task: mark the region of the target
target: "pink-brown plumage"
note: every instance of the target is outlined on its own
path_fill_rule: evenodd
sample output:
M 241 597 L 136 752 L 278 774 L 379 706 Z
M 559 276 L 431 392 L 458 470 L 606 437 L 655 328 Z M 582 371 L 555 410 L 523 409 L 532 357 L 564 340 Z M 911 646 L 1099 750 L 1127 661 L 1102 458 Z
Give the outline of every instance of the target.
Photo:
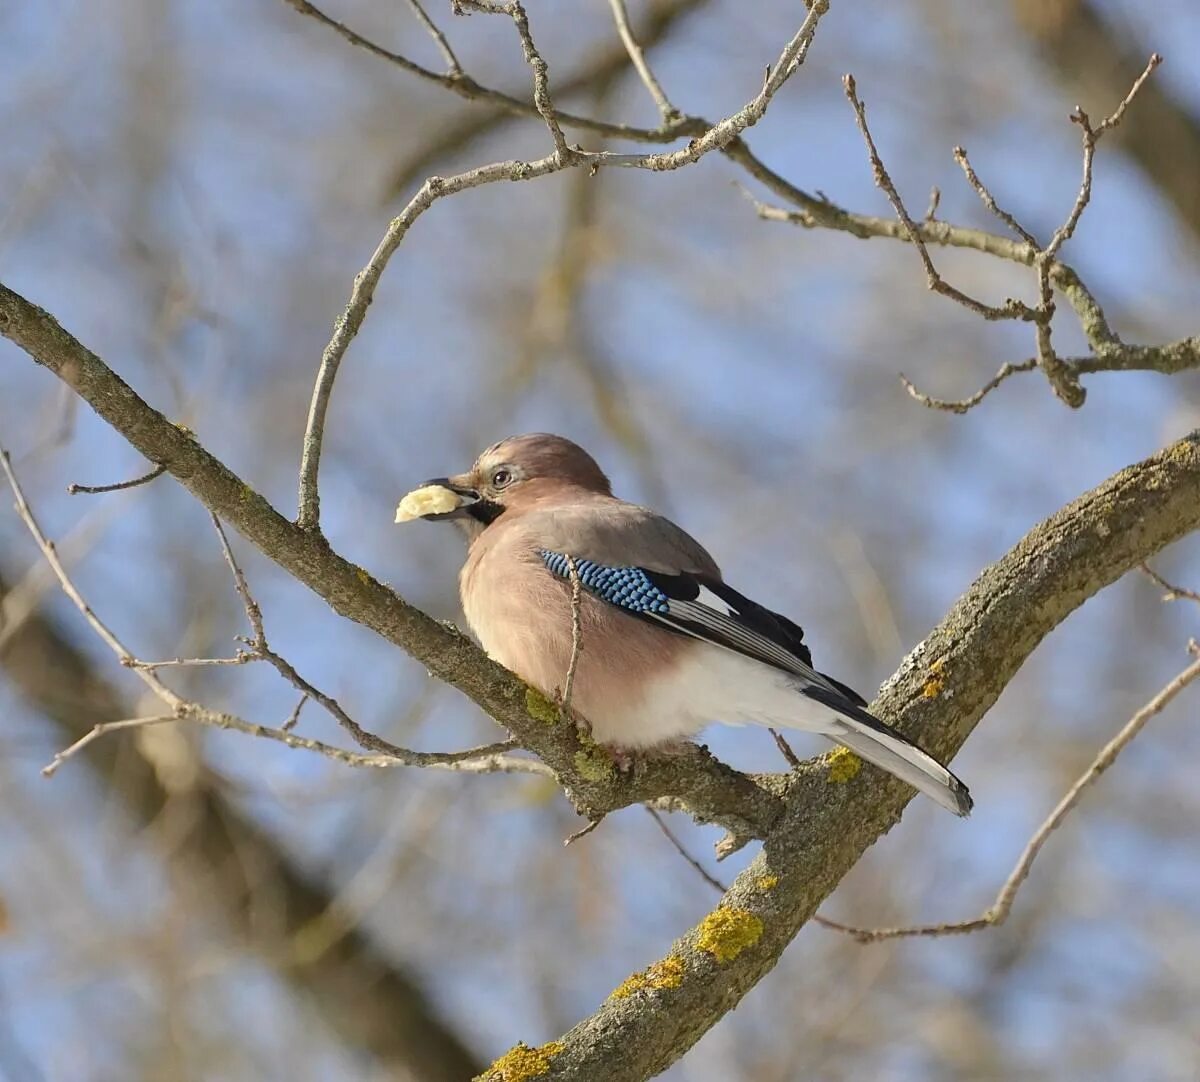
M 848 747 L 919 788 L 960 816 L 972 806 L 965 786 L 931 756 L 866 712 L 854 692 L 815 670 L 798 626 L 727 588 L 712 557 L 685 531 L 651 510 L 613 498 L 607 478 L 586 451 L 559 436 L 536 434 L 510 438 L 487 449 L 469 473 L 432 482 L 459 495 L 456 510 L 423 517 L 452 518 L 467 534 L 469 551 L 459 580 L 467 622 L 489 655 L 549 697 L 564 693 L 573 653 L 573 585 L 563 572 L 563 559 L 588 562 L 608 582 L 628 583 L 600 596 L 584 588 L 580 597 L 580 646 L 572 687 L 571 710 L 588 722 L 597 741 L 627 749 L 651 747 L 692 735 L 714 720 L 815 731 Z M 648 590 L 661 608 L 629 610 L 645 602 Z

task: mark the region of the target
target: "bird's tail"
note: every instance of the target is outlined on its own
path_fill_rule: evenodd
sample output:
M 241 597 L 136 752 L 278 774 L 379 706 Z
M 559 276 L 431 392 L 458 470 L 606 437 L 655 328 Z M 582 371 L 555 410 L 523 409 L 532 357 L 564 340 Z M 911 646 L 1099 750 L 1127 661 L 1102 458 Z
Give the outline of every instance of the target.
M 911 785 L 950 811 L 960 816 L 968 816 L 974 804 L 966 785 L 944 766 L 914 743 L 885 725 L 862 708 L 836 694 L 819 687 L 805 688 L 804 694 L 834 709 L 837 713 L 824 733 L 832 740 L 846 747 L 868 761 Z

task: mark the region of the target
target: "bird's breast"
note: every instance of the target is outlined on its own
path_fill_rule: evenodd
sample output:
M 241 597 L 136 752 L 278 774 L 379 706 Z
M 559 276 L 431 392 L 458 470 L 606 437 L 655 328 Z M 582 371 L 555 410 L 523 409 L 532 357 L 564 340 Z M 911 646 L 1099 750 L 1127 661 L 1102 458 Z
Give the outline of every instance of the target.
M 459 578 L 465 619 L 488 655 L 551 698 L 561 697 L 571 664 L 575 641 L 571 584 L 549 573 L 535 547 L 503 546 L 472 552 Z M 621 611 L 583 591 L 578 607 L 579 645 L 571 703 L 572 710 L 587 720 L 597 741 L 631 747 L 654 745 L 695 730 L 691 719 L 649 718 L 644 709 L 656 686 L 676 668 L 688 643 L 682 638 Z

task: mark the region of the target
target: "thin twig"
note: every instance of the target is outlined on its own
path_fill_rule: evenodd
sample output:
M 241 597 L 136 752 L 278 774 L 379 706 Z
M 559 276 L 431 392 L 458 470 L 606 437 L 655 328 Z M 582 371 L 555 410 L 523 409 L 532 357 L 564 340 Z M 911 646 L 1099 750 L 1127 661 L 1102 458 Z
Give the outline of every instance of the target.
M 708 872 L 699 861 L 690 854 L 670 828 L 661 814 L 658 810 L 647 804 L 643 806 L 675 849 L 696 871 L 708 884 L 720 894 L 724 894 L 728 888 L 719 880 Z
M 946 400 L 927 395 L 916 388 L 912 382 L 901 372 L 899 378 L 906 391 L 915 399 L 928 408 L 962 414 L 979 404 L 989 393 L 1014 374 L 1030 371 L 1038 367 L 1037 358 L 1031 358 L 1021 362 L 1007 362 L 1001 366 L 996 375 L 973 394 L 961 400 Z
M 521 43 L 523 55 L 533 74 L 533 95 L 535 107 L 549 129 L 557 154 L 566 165 L 574 154 L 567 144 L 550 94 L 548 66 L 533 41 L 526 12 L 518 0 L 451 0 L 456 13 L 471 12 L 505 15 L 513 20 Z
M 639 77 L 657 106 L 664 125 L 678 119 L 682 114 L 671 102 L 649 66 L 642 48 L 633 33 L 629 20 L 628 12 L 624 0 L 610 0 L 610 5 L 619 36 Z
M 42 776 L 50 777 L 70 758 L 102 736 L 109 732 L 178 721 L 178 716 L 173 713 L 167 714 L 111 721 L 96 724 L 86 733 L 61 751 L 54 754 L 52 761 L 41 769 Z
M 566 562 L 571 583 L 571 620 L 572 640 L 570 660 L 563 687 L 560 715 L 565 721 L 569 716 L 570 706 L 579 658 L 583 649 L 582 636 L 582 585 L 574 558 L 568 554 Z
M 1064 244 L 1072 237 L 1080 219 L 1091 198 L 1095 149 L 1100 136 L 1119 124 L 1132 100 L 1153 71 L 1161 62 L 1161 56 L 1156 53 L 1151 55 L 1146 67 L 1112 114 L 1094 129 L 1086 112 L 1078 106 L 1069 118 L 1080 127 L 1082 143 L 1082 178 L 1076 198 L 1063 224 L 1057 228 L 1048 243 L 1038 254 L 1034 261 L 1039 293 L 1039 318 L 1037 326 L 1039 365 L 1046 374 L 1056 395 L 1070 406 L 1077 407 L 1083 404 L 1086 394 L 1077 377 L 1058 357 L 1052 345 L 1051 328 L 1054 306 L 1050 277 L 1050 267 Z
M 802 762 L 796 755 L 784 737 L 776 730 L 772 728 L 767 728 L 773 738 L 778 749 L 792 769 L 798 769 L 802 767 Z
M 933 291 L 946 296 L 990 321 L 1015 319 L 1032 320 L 1035 315 L 1034 310 L 1018 300 L 1010 299 L 1002 306 L 989 305 L 969 295 L 946 282 L 936 269 L 928 252 L 922 233 L 910 216 L 879 154 L 866 119 L 865 107 L 858 97 L 854 76 L 847 74 L 843 80 L 846 95 L 853 108 L 859 129 L 867 148 L 875 183 L 884 192 L 903 226 L 909 240 L 917 250 L 925 270 L 928 287 Z
M 291 663 L 271 648 L 267 640 L 261 609 L 255 600 L 218 517 L 210 512 L 210 518 L 220 541 L 224 558 L 230 570 L 249 623 L 253 630 L 253 636 L 242 640 L 249 649 L 249 657 L 267 662 L 286 680 L 304 695 L 320 704 L 359 745 L 371 751 L 401 759 L 408 765 L 420 766 L 458 762 L 468 758 L 483 758 L 503 753 L 519 746 L 512 738 L 463 752 L 439 753 L 417 752 L 402 748 L 361 727 L 334 698 L 318 689 L 300 674 Z
M 309 701 L 310 697 L 307 692 L 303 692 L 296 705 L 280 727 L 285 732 L 293 731 L 299 721 L 301 712 L 305 704 Z
M 956 146 L 953 151 L 954 159 L 962 169 L 968 182 L 988 210 L 1005 224 L 1025 242 L 1035 248 L 1040 248 L 1038 241 L 1012 214 L 1002 209 L 989 189 L 985 186 L 976 173 L 969 160 L 966 149 L 961 146 Z
M 1064 359 L 1053 356 L 1049 363 L 1061 385 L 1073 384 L 1078 375 L 1109 371 L 1150 370 L 1171 373 L 1200 366 L 1200 339 L 1189 338 L 1160 347 L 1128 346 L 1110 328 L 1101 305 L 1072 268 L 1056 260 L 1049 267 L 1049 279 L 1070 304 L 1095 355 Z M 882 237 L 912 243 L 909 231 L 897 220 L 855 213 L 805 192 L 766 166 L 738 135 L 716 147 L 771 191 L 799 209 L 785 211 L 758 205 L 761 217 L 845 232 L 860 238 Z M 467 76 L 439 75 L 385 49 L 325 15 L 307 0 L 284 0 L 301 13 L 313 16 L 351 42 L 415 74 L 493 109 L 492 114 L 458 127 L 438 147 L 417 157 L 427 164 L 474 138 L 479 138 L 509 117 L 539 116 L 534 104 L 482 86 Z M 932 216 L 936 209 L 933 204 L 918 229 L 925 243 L 970 248 L 1032 267 L 1039 251 L 1036 245 L 975 229 L 938 221 Z M 699 137 L 720 127 L 698 116 L 685 116 L 653 130 L 557 111 L 559 123 L 607 137 L 646 143 L 667 143 L 684 136 Z M 672 169 L 688 162 L 653 156 L 625 156 L 623 161 L 607 160 L 603 164 Z M 1129 103 L 1150 72 L 1146 70 L 1112 116 L 1100 126 L 1104 130 L 1119 123 Z M 568 83 L 576 91 L 609 72 L 608 63 Z M 1049 357 L 1043 300 L 1035 310 L 1041 318 L 1039 348 Z M 665 25 L 687 5 L 680 4 L 653 26 Z M 306 439 L 306 452 L 319 452 L 319 437 L 315 445 Z M 601 164 L 587 157 L 586 163 L 594 172 Z M 311 514 L 300 515 L 306 525 L 316 521 Z M 1068 390 L 1068 397 L 1081 401 L 1077 393 Z M 404 175 L 419 171 L 411 165 Z
M 97 494 L 129 489 L 147 484 L 161 476 L 166 472 L 166 465 L 158 465 L 146 474 L 130 480 L 103 485 L 92 486 L 73 483 L 67 486 L 67 492 L 72 495 L 79 494 Z
M 1067 405 L 1077 408 L 1083 404 L 1087 395 L 1079 380 L 1079 368 L 1057 356 L 1052 339 L 1055 285 L 1062 289 L 1076 310 L 1092 348 L 1103 354 L 1122 345 L 1105 322 L 1103 312 L 1073 272 L 1058 262 L 1058 253 L 1074 232 L 1091 196 L 1094 154 L 1099 136 L 1119 123 L 1130 103 L 1162 58 L 1155 53 L 1116 110 L 1094 129 L 1085 111 L 1077 108 L 1070 118 L 1083 130 L 1083 160 L 1081 185 L 1069 214 L 1044 247 L 1012 214 L 1000 207 L 993 194 L 977 175 L 962 147 L 955 147 L 954 155 L 968 182 L 988 209 L 1024 242 L 1020 261 L 1029 263 L 1035 271 L 1039 303 L 1033 307 L 1011 299 L 1001 308 L 986 305 L 944 282 L 933 265 L 925 245 L 925 234 L 934 223 L 927 219 L 922 230 L 912 221 L 877 151 L 852 76 L 845 76 L 845 88 L 869 153 L 876 184 L 886 193 L 911 243 L 918 248 L 930 289 L 951 297 L 988 320 L 1017 318 L 1035 323 L 1037 366 L 1042 369 L 1055 394 Z M 1008 366 L 978 394 L 958 403 L 932 398 L 917 391 L 906 379 L 904 384 L 914 398 L 933 408 L 963 413 L 1013 372 L 1026 370 L 1024 364 Z M 810 227 L 822 223 L 807 205 L 797 222 Z
M 1107 743 L 1087 769 L 1075 782 L 1029 841 L 992 905 L 979 917 L 966 921 L 900 928 L 865 929 L 849 926 L 823 918 L 820 923 L 851 935 L 860 942 L 867 943 L 896 938 L 964 934 L 1002 924 L 1010 913 L 1016 896 L 1038 855 L 1050 836 L 1078 803 L 1084 792 L 1093 785 L 1148 723 L 1191 683 L 1200 676 L 1200 658 L 1196 659 L 1130 718 L 1114 738 Z
M 432 20 L 419 0 L 407 0 L 418 20 L 432 37 L 447 64 L 447 74 L 452 77 L 462 77 L 463 70 L 459 61 L 447 38 L 437 25 Z
M 168 659 L 149 661 L 138 659 L 131 659 L 122 662 L 125 666 L 134 669 L 153 670 L 170 667 L 242 666 L 256 659 L 246 652 L 241 652 L 232 657 L 226 658 L 189 658 L 179 657 Z
M 923 222 L 927 224 L 936 221 L 936 216 L 938 208 L 940 204 L 941 194 L 940 189 L 936 186 L 932 186 L 926 212 L 923 218 Z
M 1187 600 L 1200 603 L 1200 592 L 1193 590 L 1176 586 L 1166 580 L 1151 568 L 1148 564 L 1143 562 L 1140 566 L 1142 571 L 1154 581 L 1164 592 L 1163 601 Z
M 261 609 L 251 594 L 247 581 L 233 553 L 230 543 L 218 516 L 210 511 L 210 520 L 218 537 L 223 556 L 233 578 L 236 590 L 242 602 L 247 619 L 254 633 L 254 645 L 266 646 L 264 624 Z
M 589 820 L 585 826 L 567 836 L 562 843 L 565 848 L 570 845 L 593 832 L 600 824 L 603 820 L 604 816 L 599 816 Z
M 60 560 L 55 546 L 41 529 L 13 469 L 8 452 L 0 446 L 0 467 L 13 493 L 17 512 L 65 593 L 98 636 L 171 712 L 173 718 L 193 720 L 212 727 L 235 730 L 252 736 L 275 740 L 288 746 L 312 751 L 354 766 L 419 766 L 475 772 L 519 772 L 553 776 L 546 764 L 502 754 L 518 746 L 511 740 L 451 753 L 414 752 L 373 737 L 367 745 L 383 753 L 368 757 L 313 740 L 293 736 L 290 732 L 248 722 L 233 715 L 209 709 L 186 699 L 161 681 L 153 669 L 145 667 L 100 618 L 82 596 Z M 55 757 L 46 772 L 52 776 L 62 762 L 99 737 L 115 729 L 128 728 L 141 719 L 130 719 L 130 725 L 102 723 Z
M 538 117 L 539 113 L 534 103 L 482 85 L 463 72 L 440 73 L 424 67 L 374 42 L 327 15 L 320 8 L 306 0 L 282 0 L 299 13 L 310 17 L 336 33 L 351 44 L 395 65 L 412 75 L 445 88 L 470 101 L 490 105 L 507 116 Z M 559 111 L 558 120 L 566 126 L 590 131 L 605 138 L 619 138 L 646 144 L 666 144 L 684 136 L 698 134 L 709 126 L 701 118 L 683 118 L 674 124 L 656 129 L 648 129 Z
M 555 153 L 532 161 L 498 161 L 447 178 L 429 177 L 391 224 L 365 267 L 356 275 L 348 304 L 336 321 L 333 334 L 321 357 L 307 419 L 300 468 L 297 524 L 308 531 L 320 530 L 319 470 L 328 407 L 340 363 L 363 322 L 384 269 L 416 219 L 437 200 L 462 191 L 502 180 L 527 180 L 579 166 L 596 170 L 603 166 L 668 171 L 691 165 L 709 152 L 727 149 L 744 131 L 762 118 L 776 93 L 804 61 L 821 17 L 828 11 L 828 0 L 814 0 L 796 34 L 786 45 L 759 93 L 739 110 L 700 133 L 683 148 L 673 152 L 638 155 L 583 151 L 567 146 L 561 131 L 562 118 L 552 104 L 545 62 L 532 44 L 522 6 L 514 0 L 503 4 L 488 0 L 456 0 L 457 8 L 510 15 L 516 24 L 525 56 L 533 71 L 537 111 L 549 128 L 555 142 Z M 286 0 L 299 10 L 311 13 L 317 10 L 305 0 Z M 346 29 L 321 13 L 321 19 L 345 34 Z M 387 53 L 372 45 L 372 51 Z

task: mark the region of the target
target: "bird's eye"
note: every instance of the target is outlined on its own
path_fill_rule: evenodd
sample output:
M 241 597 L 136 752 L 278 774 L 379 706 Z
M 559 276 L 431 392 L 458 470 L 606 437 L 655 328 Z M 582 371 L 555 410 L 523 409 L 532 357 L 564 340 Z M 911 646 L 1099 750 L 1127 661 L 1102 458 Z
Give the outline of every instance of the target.
M 491 477 L 491 486 L 496 489 L 501 489 L 510 484 L 513 479 L 511 471 L 505 468 L 501 468 L 494 471 Z

